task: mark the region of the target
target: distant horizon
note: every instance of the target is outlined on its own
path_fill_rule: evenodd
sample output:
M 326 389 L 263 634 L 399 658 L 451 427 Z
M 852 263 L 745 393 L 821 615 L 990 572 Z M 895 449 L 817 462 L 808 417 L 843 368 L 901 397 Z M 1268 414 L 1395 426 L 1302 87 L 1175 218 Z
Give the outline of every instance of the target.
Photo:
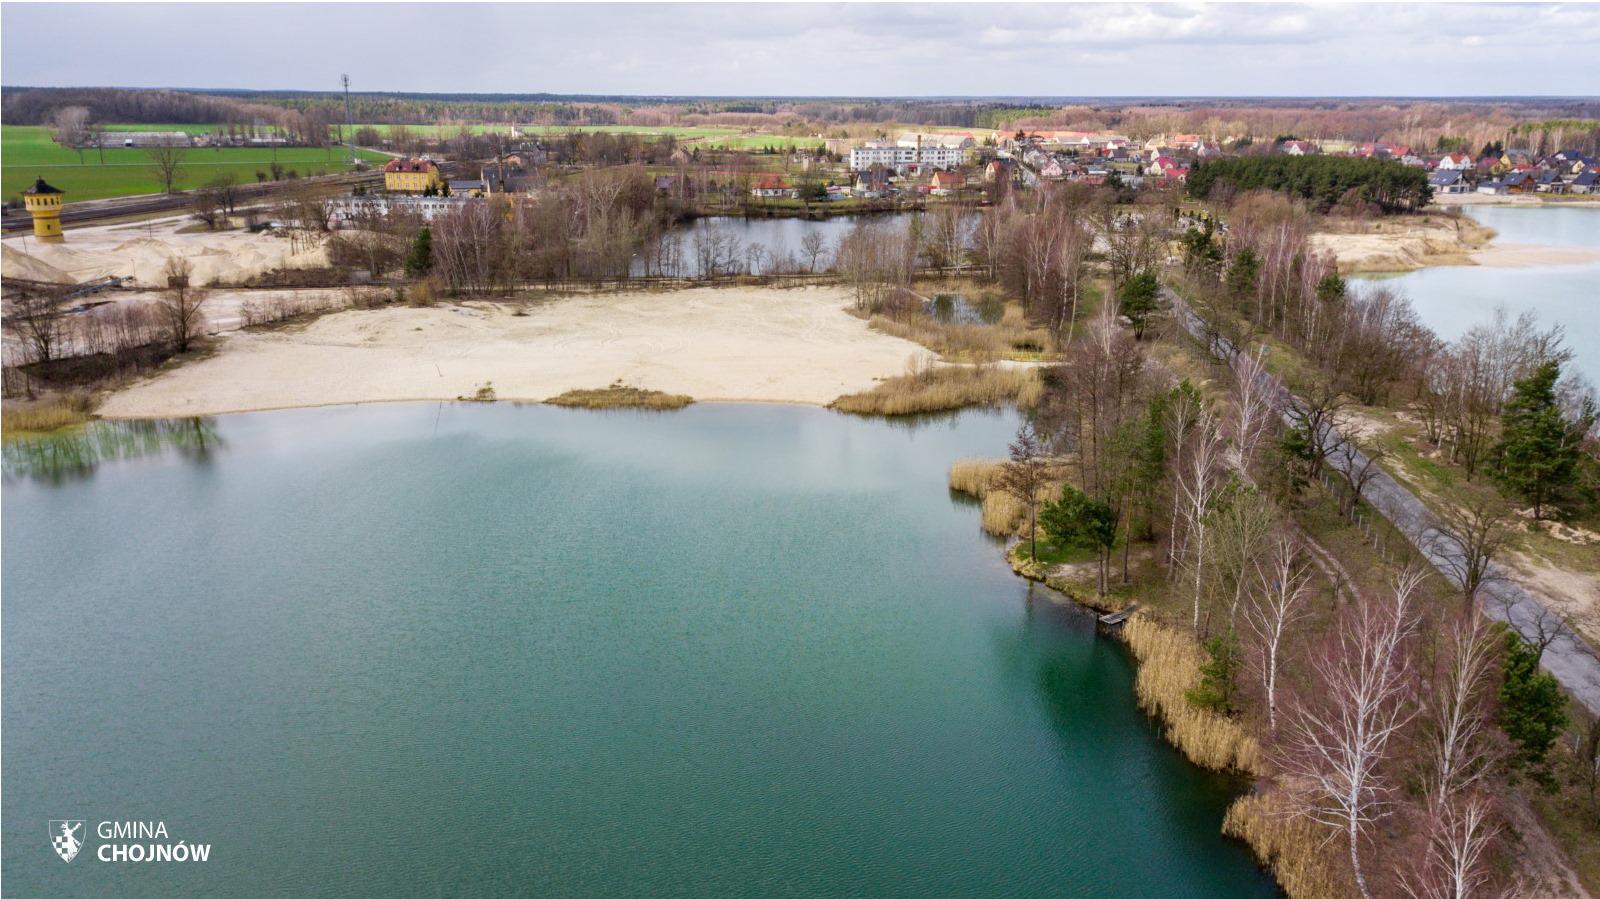
M 1384 94 L 1120 94 L 1058 95 L 924 94 L 920 95 L 864 94 L 646 94 L 571 92 L 361 90 L 352 88 L 349 93 L 353 97 L 466 97 L 479 99 L 502 98 L 514 99 L 541 98 L 590 101 L 639 100 L 668 103 L 693 100 L 864 101 L 874 100 L 1033 103 L 1064 105 L 1107 101 L 1128 102 L 1145 100 L 1171 102 L 1190 101 L 1272 101 L 1279 100 L 1330 101 L 1380 100 L 1469 102 L 1476 101 L 1555 100 L 1600 102 L 1600 94 L 1478 94 L 1474 95 Z M 131 86 L 112 84 L 0 84 L 0 90 L 94 90 L 161 91 L 207 94 L 233 94 L 343 96 L 342 89 L 213 87 L 161 85 Z
M 1441 96 L 1448 98 L 1588 97 L 1600 94 L 1600 69 L 1591 60 L 1600 40 L 1600 6 L 1551 3 L 1479 4 L 1061 4 L 1028 6 L 1016 25 L 977 4 L 459 4 L 11 4 L 0 9 L 4 30 L 0 83 L 49 85 L 113 85 L 134 89 L 186 82 L 202 71 L 237 86 L 221 90 L 324 91 L 334 89 L 342 72 L 395 93 L 500 93 L 627 97 L 854 98 L 1129 97 L 1402 99 Z M 34 34 L 71 35 L 70 53 L 58 42 L 28 40 Z

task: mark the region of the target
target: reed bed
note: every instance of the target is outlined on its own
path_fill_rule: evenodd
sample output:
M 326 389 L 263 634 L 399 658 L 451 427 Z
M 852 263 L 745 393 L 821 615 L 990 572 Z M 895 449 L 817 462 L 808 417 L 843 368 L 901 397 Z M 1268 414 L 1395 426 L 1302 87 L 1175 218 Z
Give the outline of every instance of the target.
M 1026 525 L 1026 505 L 1013 495 L 995 488 L 1008 460 L 1002 459 L 968 458 L 953 463 L 949 472 L 949 488 L 981 500 L 981 526 L 985 532 L 995 536 L 1008 536 L 1022 532 Z M 1053 460 L 1052 469 L 1044 486 L 1039 493 L 1038 500 L 1041 504 L 1057 498 L 1068 475 L 1065 460 Z
M 0 429 L 7 436 L 31 433 L 43 433 L 86 423 L 91 417 L 92 399 L 85 393 L 70 393 L 64 395 L 28 402 L 14 401 L 6 403 L 0 413 Z
M 1294 899 L 1342 899 L 1353 894 L 1354 890 L 1343 868 L 1333 857 L 1334 853 L 1326 832 L 1306 818 L 1292 815 L 1280 794 L 1251 794 L 1240 798 L 1231 805 L 1225 815 L 1222 828 L 1224 834 L 1238 838 L 1250 845 L 1261 864 L 1269 869 L 1285 892 Z
M 1020 309 L 1012 316 L 1013 307 L 1008 307 L 1006 317 L 996 324 L 961 324 L 943 323 L 921 314 L 899 317 L 876 315 L 869 320 L 870 326 L 884 333 L 921 344 L 948 359 L 979 363 L 1008 358 L 1035 358 L 1053 348 L 1054 342 L 1047 330 L 1028 327 L 1021 319 Z
M 949 473 L 949 488 L 981 500 L 987 495 L 1006 465 L 1006 459 L 990 458 L 968 458 L 958 460 L 952 464 Z
M 549 404 L 560 406 L 597 409 L 612 408 L 637 408 L 661 410 L 679 409 L 694 402 L 693 398 L 686 395 L 667 393 L 614 383 L 608 387 L 599 389 L 575 389 L 544 401 Z
M 1162 720 L 1166 725 L 1167 739 L 1195 763 L 1211 769 L 1259 773 L 1260 744 L 1236 722 L 1220 714 L 1196 707 L 1188 701 L 1186 694 L 1198 685 L 1205 656 L 1202 648 L 1188 633 L 1162 625 L 1142 614 L 1137 614 L 1124 625 L 1124 636 L 1139 662 L 1136 689 L 1141 708 Z
M 983 366 L 943 366 L 919 365 L 906 375 L 885 380 L 870 390 L 840 397 L 831 404 L 832 408 L 851 414 L 896 416 L 948 411 L 975 405 L 995 405 L 1009 402 L 1028 408 L 1038 403 L 1042 390 L 1038 375 L 1030 369 Z

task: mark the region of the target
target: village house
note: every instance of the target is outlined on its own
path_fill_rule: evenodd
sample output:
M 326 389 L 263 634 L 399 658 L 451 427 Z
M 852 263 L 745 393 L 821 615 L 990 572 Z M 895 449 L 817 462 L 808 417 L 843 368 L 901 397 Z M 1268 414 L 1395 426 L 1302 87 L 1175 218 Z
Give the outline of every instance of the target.
M 480 177 L 485 193 L 490 195 L 499 194 L 524 193 L 530 192 L 534 185 L 534 180 L 524 168 L 502 162 L 481 166 Z M 454 182 L 451 189 L 454 191 Z
M 965 175 L 955 171 L 941 171 L 934 173 L 931 183 L 931 194 L 938 196 L 949 196 L 965 187 Z
M 1465 171 L 1471 169 L 1474 165 L 1472 157 L 1468 154 L 1463 152 L 1454 152 L 1441 157 L 1437 165 L 1437 169 L 1448 171 Z
M 1452 169 L 1440 169 L 1429 175 L 1429 185 L 1435 194 L 1451 194 L 1466 193 L 1468 185 L 1463 178 L 1463 174 L 1460 170 Z
M 1319 152 L 1317 146 L 1310 141 L 1302 140 L 1290 140 L 1282 143 L 1278 148 L 1278 152 L 1285 155 L 1298 156 L 1314 155 Z
M 764 174 L 757 177 L 752 185 L 751 194 L 756 197 L 769 199 L 782 198 L 798 198 L 798 192 L 782 176 L 774 174 Z
M 383 168 L 386 191 L 393 193 L 422 193 L 431 188 L 437 190 L 444 186 L 445 182 L 438 165 L 428 158 L 397 158 L 389 161 Z

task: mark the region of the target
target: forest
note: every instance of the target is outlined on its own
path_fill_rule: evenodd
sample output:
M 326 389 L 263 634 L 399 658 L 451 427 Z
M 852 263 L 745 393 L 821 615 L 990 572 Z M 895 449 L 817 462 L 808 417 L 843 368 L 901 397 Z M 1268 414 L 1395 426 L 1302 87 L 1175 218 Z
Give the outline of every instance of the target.
M 1327 212 L 1336 209 L 1356 214 L 1366 206 L 1385 213 L 1418 211 L 1432 199 L 1426 170 L 1394 161 L 1345 157 L 1275 155 L 1218 159 L 1196 163 L 1188 176 L 1187 191 L 1198 199 L 1225 200 L 1234 193 L 1262 189 L 1280 192 L 1308 201 L 1317 212 Z

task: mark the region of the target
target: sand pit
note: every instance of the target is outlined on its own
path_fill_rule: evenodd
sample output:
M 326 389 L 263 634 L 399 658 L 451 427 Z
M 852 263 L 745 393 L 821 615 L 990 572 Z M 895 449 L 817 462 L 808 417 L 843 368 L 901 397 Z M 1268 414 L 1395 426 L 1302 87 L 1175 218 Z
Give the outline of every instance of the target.
M 78 283 L 112 276 L 133 277 L 139 286 L 154 287 L 164 285 L 167 260 L 177 256 L 188 260 L 192 268 L 191 276 L 198 284 L 234 283 L 275 268 L 315 267 L 327 264 L 326 254 L 320 244 L 308 247 L 306 241 L 297 242 L 279 234 L 238 231 L 177 233 L 195 223 L 181 216 L 133 225 L 127 224 L 67 229 L 65 243 L 44 244 L 30 238 L 7 238 L 1 275 Z
M 1477 264 L 1472 255 L 1492 239 L 1494 232 L 1468 219 L 1443 216 L 1397 216 L 1355 221 L 1330 220 L 1327 230 L 1311 235 L 1312 249 L 1333 254 L 1342 273 L 1409 271 L 1428 266 Z
M 548 300 L 515 315 L 516 307 L 496 304 L 352 311 L 326 316 L 301 329 L 239 333 L 223 338 L 219 353 L 135 385 L 109 398 L 99 411 L 107 417 L 165 417 L 358 402 L 455 399 L 491 383 L 498 399 L 540 401 L 572 389 L 603 387 L 618 380 L 633 386 L 689 395 L 700 401 L 783 401 L 826 404 L 839 396 L 871 388 L 878 379 L 903 374 L 909 361 L 928 353 L 918 345 L 873 331 L 843 310 L 851 298 L 842 288 L 771 289 L 731 288 L 588 296 Z

